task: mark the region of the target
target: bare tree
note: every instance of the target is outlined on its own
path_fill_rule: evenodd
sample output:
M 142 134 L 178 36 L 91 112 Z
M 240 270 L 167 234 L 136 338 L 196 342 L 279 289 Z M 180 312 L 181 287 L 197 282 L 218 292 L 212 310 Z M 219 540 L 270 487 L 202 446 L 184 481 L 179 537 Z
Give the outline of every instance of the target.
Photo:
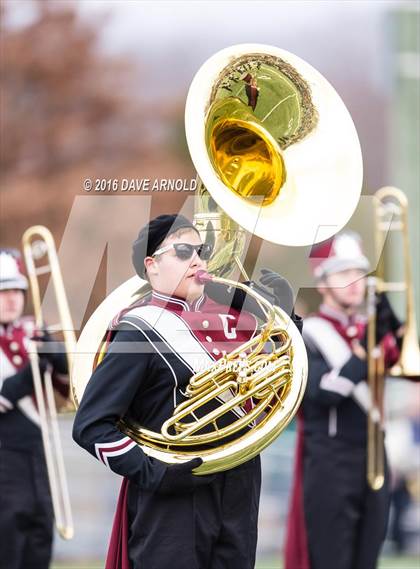
M 127 76 L 132 68 L 124 62 L 103 55 L 98 48 L 98 38 L 102 22 L 89 23 L 81 19 L 75 7 L 68 3 L 54 3 L 44 0 L 36 0 L 33 4 L 36 9 L 36 15 L 33 21 L 26 26 L 13 28 L 7 24 L 7 11 L 13 9 L 12 5 L 4 4 L 1 28 L 1 82 L 0 165 L 5 174 L 11 172 L 45 175 L 90 157 L 102 155 L 112 147 L 113 152 L 127 151 L 127 144 L 138 152 L 141 139 L 132 137 L 124 139 L 124 114 L 126 109 L 132 109 L 121 86 L 127 85 Z

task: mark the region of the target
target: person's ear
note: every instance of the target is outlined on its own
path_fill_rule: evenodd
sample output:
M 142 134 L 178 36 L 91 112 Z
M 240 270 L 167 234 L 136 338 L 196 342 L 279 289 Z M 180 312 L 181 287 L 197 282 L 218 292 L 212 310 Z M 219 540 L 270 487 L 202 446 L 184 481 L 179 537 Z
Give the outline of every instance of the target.
M 157 274 L 157 264 L 156 260 L 153 257 L 149 256 L 144 259 L 144 265 L 147 271 L 148 275 L 152 274 L 153 275 Z

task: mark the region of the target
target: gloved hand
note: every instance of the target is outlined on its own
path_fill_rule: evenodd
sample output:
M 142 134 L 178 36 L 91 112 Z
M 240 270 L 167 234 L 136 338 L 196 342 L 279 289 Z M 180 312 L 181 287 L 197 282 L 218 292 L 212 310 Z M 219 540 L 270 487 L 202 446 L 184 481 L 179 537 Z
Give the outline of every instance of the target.
M 230 287 L 226 290 L 226 286 L 211 281 L 206 284 L 206 292 L 211 299 L 221 304 L 225 304 L 239 311 L 245 310 L 253 314 L 258 318 L 265 319 L 265 314 L 261 309 L 258 303 L 249 295 L 238 288 Z M 288 313 L 300 332 L 302 331 L 302 319 L 293 312 L 293 293 L 291 293 L 292 300 L 287 303 L 290 308 L 282 306 L 274 293 L 267 288 L 253 281 L 248 281 L 243 283 L 253 289 L 264 297 L 272 304 L 277 304 L 283 308 Z M 282 279 L 287 283 L 288 288 L 290 286 L 286 279 Z M 283 278 L 274 273 L 272 273 L 281 279 Z
M 31 366 L 29 362 L 24 366 L 15 374 L 5 379 L 1 389 L 1 395 L 11 402 L 13 405 L 20 399 L 26 396 L 34 394 L 34 387 Z M 42 378 L 46 368 L 48 363 L 41 359 L 39 359 L 39 365 Z
M 368 365 L 367 361 L 360 358 L 357 355 L 353 354 L 340 370 L 339 375 L 346 378 L 351 380 L 355 385 L 362 381 L 366 381 L 368 376 Z
M 233 308 L 239 311 L 245 310 L 253 314 L 258 318 L 265 318 L 264 312 L 261 309 L 257 302 L 249 295 L 239 288 L 229 287 L 227 289 L 225 285 L 210 281 L 206 285 L 205 289 L 207 294 L 211 299 L 220 304 L 224 304 Z M 274 303 L 275 301 L 274 295 L 270 293 L 267 289 L 264 289 L 252 281 L 247 281 L 242 283 L 254 289 L 265 297 L 269 302 Z
M 386 294 L 383 292 L 378 295 L 376 300 L 377 324 L 377 329 L 381 337 L 385 336 L 386 334 L 390 332 L 394 334 L 397 332 L 402 325 L 402 323 L 395 314 Z
M 40 360 L 47 361 L 51 364 L 55 371 L 64 375 L 68 373 L 68 366 L 66 353 L 64 344 L 61 342 L 55 342 L 51 336 L 47 331 L 42 330 L 37 332 L 35 336 L 31 339 L 37 343 L 37 349 L 40 359 Z
M 198 476 L 193 474 L 192 470 L 202 464 L 202 459 L 197 457 L 185 463 L 168 466 L 166 471 L 156 491 L 161 494 L 173 494 L 193 492 L 197 487 L 208 484 L 215 479 L 215 475 Z
M 281 307 L 288 315 L 292 314 L 294 302 L 293 293 L 291 286 L 287 280 L 276 272 L 266 268 L 261 268 L 261 274 L 260 283 L 272 289 L 277 301 L 277 305 Z
M 398 318 L 393 310 L 391 305 L 385 293 L 382 292 L 376 296 L 376 344 L 377 346 L 388 333 L 396 334 L 396 333 L 402 325 L 401 321 Z M 360 342 L 366 351 L 367 349 L 367 328 L 364 335 Z

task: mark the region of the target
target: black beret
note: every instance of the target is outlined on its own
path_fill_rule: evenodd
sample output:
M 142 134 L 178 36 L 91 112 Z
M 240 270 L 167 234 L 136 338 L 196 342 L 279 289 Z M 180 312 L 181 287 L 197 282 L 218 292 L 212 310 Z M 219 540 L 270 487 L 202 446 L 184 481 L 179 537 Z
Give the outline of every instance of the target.
M 132 261 L 137 274 L 143 279 L 145 274 L 144 259 L 149 256 L 152 256 L 166 237 L 182 228 L 192 229 L 198 233 L 192 222 L 182 215 L 172 214 L 165 214 L 159 216 L 152 220 L 142 228 L 133 244 L 132 255 Z

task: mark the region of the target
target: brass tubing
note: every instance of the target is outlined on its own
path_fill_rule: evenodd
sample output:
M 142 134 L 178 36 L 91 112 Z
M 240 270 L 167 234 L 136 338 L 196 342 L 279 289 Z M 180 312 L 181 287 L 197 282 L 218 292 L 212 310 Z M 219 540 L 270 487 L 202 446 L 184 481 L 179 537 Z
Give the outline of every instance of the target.
M 62 447 L 59 433 L 59 429 L 51 375 L 50 371 L 47 369 L 42 380 L 39 365 L 39 360 L 35 342 L 31 340 L 28 352 L 34 384 L 35 396 L 40 417 L 41 432 L 52 500 L 55 522 L 59 535 L 64 539 L 68 540 L 73 537 L 74 531 L 71 507 Z M 76 339 L 65 292 L 63 281 L 53 238 L 49 230 L 42 226 L 34 226 L 26 230 L 22 238 L 23 251 L 29 280 L 37 329 L 41 330 L 45 328 L 38 277 L 39 273 L 35 265 L 34 240 L 41 244 L 41 257 L 46 254 L 48 258 L 48 264 L 42 267 L 42 274 L 50 273 L 52 281 L 63 333 L 70 375 L 73 355 L 76 347 Z

